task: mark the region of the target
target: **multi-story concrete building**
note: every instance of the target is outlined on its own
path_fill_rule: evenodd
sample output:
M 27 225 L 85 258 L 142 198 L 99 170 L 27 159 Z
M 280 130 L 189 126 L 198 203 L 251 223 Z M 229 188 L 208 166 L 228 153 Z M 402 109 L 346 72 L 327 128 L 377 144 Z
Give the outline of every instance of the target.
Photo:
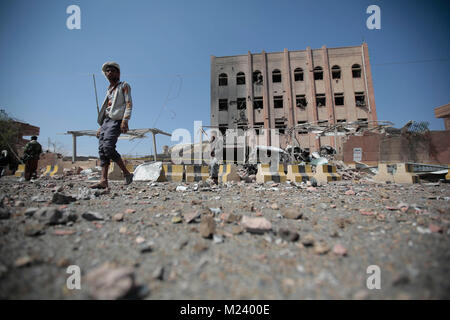
M 372 77 L 367 44 L 363 42 L 361 46 L 313 49 L 309 47 L 305 50 L 268 53 L 250 53 L 243 55 L 219 57 L 211 56 L 211 126 L 218 126 L 222 132 L 229 128 L 255 129 L 257 134 L 260 134 L 258 128 L 278 129 L 280 134 L 279 139 L 281 147 L 285 148 L 291 139 L 287 134 L 288 129 L 303 123 L 333 124 L 361 120 L 377 120 Z M 342 145 L 337 138 L 331 136 L 316 138 L 316 134 L 298 129 L 295 133 L 302 148 L 316 151 L 323 145 L 329 145 L 341 151 Z M 267 133 L 264 143 L 272 146 L 273 135 Z

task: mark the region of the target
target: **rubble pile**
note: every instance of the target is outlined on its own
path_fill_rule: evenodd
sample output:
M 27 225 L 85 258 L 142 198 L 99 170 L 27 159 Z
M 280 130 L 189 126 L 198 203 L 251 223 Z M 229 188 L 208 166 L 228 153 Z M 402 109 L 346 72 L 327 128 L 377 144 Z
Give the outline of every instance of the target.
M 241 181 L 217 184 L 212 180 L 190 183 L 136 181 L 126 187 L 121 181 L 110 182 L 110 190 L 89 190 L 90 179 L 98 170 L 85 170 L 60 177 L 44 177 L 27 183 L 13 177 L 3 177 L 0 184 L 0 297 L 8 298 L 89 299 L 330 299 L 385 299 L 394 298 L 425 299 L 448 298 L 450 217 L 450 186 L 444 183 L 404 185 L 374 183 L 368 170 L 350 168 L 338 161 L 331 160 L 340 175 L 346 175 L 348 180 L 328 183 L 306 182 L 268 183 L 253 183 L 254 167 L 240 167 Z M 383 290 L 366 290 L 367 268 L 377 264 L 383 272 Z M 81 290 L 68 290 L 64 285 L 68 276 L 67 267 L 77 265 L 82 271 Z

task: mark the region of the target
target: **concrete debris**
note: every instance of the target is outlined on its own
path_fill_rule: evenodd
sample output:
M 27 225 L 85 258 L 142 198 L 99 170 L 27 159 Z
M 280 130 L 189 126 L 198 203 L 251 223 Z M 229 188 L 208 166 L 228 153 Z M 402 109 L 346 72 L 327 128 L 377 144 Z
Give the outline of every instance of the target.
M 214 220 L 211 216 L 203 216 L 201 221 L 199 229 L 200 233 L 203 238 L 211 238 L 215 232 L 216 228 L 216 224 Z
M 288 229 L 282 228 L 281 227 L 278 231 L 278 234 L 281 238 L 282 239 L 289 242 L 294 242 L 298 240 L 299 238 L 299 234 L 296 232 Z
M 128 294 L 130 294 L 135 285 L 134 269 L 127 267 L 115 267 L 107 262 L 105 264 L 89 272 L 86 276 L 86 282 L 90 294 L 94 299 L 103 300 L 114 300 L 126 298 Z
M 88 175 L 66 170 L 64 181 L 45 176 L 33 182 L 19 182 L 17 177 L 1 176 L 0 191 L 0 277 L 0 296 L 9 299 L 84 299 L 88 297 L 96 299 L 123 299 L 148 290 L 136 286 L 133 279 L 142 279 L 152 290 L 152 299 L 182 299 L 186 297 L 218 299 L 374 299 L 377 295 L 376 290 L 365 290 L 366 266 L 385 261 L 388 253 L 389 264 L 381 268 L 386 284 L 383 288 L 383 297 L 389 299 L 408 295 L 413 299 L 442 299 L 446 297 L 447 272 L 443 258 L 448 250 L 450 230 L 449 209 L 449 185 L 445 183 L 404 185 L 369 181 L 373 174 L 364 166 L 349 166 L 327 157 L 329 164 L 333 164 L 346 181 L 320 182 L 315 185 L 314 181 L 251 183 L 252 168 L 241 166 L 240 173 L 250 180 L 218 184 L 203 182 L 187 183 L 176 181 L 137 182 L 126 186 L 120 181 L 110 181 L 108 193 L 88 188 Z M 83 276 L 102 265 L 103 271 L 81 282 L 82 290 L 66 290 L 65 285 L 68 275 L 65 269 L 70 265 L 79 265 Z M 62 199 L 60 205 L 51 202 L 55 194 Z M 65 202 L 64 196 L 76 198 Z M 184 187 L 185 191 L 176 191 L 178 186 Z M 406 275 L 410 282 L 400 278 Z
M 75 222 L 78 218 L 77 214 L 70 210 L 60 210 L 56 208 L 52 207 L 45 207 L 47 208 L 42 208 L 36 211 L 32 214 L 30 213 L 29 217 L 36 219 L 41 223 L 46 225 L 50 225 L 65 224 L 69 222 Z
M 89 211 L 86 212 L 82 214 L 82 216 L 85 219 L 89 221 L 97 221 L 104 220 L 104 218 L 102 214 L 97 212 Z
M 272 230 L 272 226 L 271 222 L 264 218 L 260 217 L 255 217 L 255 218 L 247 216 L 243 216 L 241 222 L 240 221 L 241 226 L 245 228 L 247 232 L 259 234 Z
M 11 215 L 10 211 L 6 208 L 0 208 L 0 219 L 9 219 Z
M 76 201 L 76 198 L 59 193 L 54 193 L 52 199 L 52 203 L 59 204 L 68 204 L 74 201 Z
M 162 162 L 156 162 L 152 163 L 145 163 L 140 165 L 136 167 L 133 174 L 134 174 L 133 181 L 147 181 L 154 182 L 159 181 L 157 180 L 161 178 L 162 168 Z
M 284 209 L 282 212 L 285 218 L 290 219 L 294 219 L 294 220 L 302 218 L 303 214 L 299 209 L 293 208 L 287 208 L 288 209 Z

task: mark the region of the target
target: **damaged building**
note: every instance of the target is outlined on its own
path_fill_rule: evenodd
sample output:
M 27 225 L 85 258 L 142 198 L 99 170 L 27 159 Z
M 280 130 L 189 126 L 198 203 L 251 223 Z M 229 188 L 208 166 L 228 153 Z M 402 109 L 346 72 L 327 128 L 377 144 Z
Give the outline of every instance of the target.
M 276 52 L 248 53 L 244 55 L 217 57 L 211 55 L 211 127 L 217 127 L 223 134 L 228 129 L 255 129 L 256 136 L 265 132 L 263 145 L 274 145 L 274 133 L 264 129 L 278 129 L 280 147 L 284 148 L 290 144 L 294 134 L 302 149 L 309 151 L 319 151 L 322 146 L 331 146 L 341 153 L 343 149 L 342 137 L 326 136 L 318 138 L 314 132 L 301 129 L 288 130 L 306 123 L 312 123 L 324 126 L 357 121 L 377 121 L 377 117 L 371 69 L 367 43 L 360 46 L 312 49 L 308 47 L 304 50 Z

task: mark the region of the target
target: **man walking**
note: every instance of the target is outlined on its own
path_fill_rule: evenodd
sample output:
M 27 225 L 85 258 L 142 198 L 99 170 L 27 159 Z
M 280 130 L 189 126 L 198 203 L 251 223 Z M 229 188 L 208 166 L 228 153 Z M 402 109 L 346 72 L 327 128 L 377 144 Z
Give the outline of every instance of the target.
M 32 177 L 37 179 L 37 170 L 39 157 L 42 152 L 42 147 L 37 141 L 37 136 L 32 136 L 31 141 L 26 144 L 24 149 L 24 153 L 23 160 L 25 163 L 25 170 L 24 177 L 26 181 L 30 181 Z
M 108 188 L 108 171 L 111 160 L 118 164 L 124 175 L 126 186 L 132 182 L 133 176 L 127 169 L 120 155 L 116 150 L 116 143 L 121 133 L 128 133 L 128 121 L 131 116 L 132 107 L 131 90 L 129 83 L 120 81 L 120 66 L 115 62 L 106 62 L 102 67 L 102 71 L 110 83 L 102 108 L 98 116 L 98 124 L 101 126 L 97 132 L 97 137 L 99 140 L 99 151 L 100 165 L 102 168 L 102 176 L 100 182 L 90 188 L 104 189 Z

